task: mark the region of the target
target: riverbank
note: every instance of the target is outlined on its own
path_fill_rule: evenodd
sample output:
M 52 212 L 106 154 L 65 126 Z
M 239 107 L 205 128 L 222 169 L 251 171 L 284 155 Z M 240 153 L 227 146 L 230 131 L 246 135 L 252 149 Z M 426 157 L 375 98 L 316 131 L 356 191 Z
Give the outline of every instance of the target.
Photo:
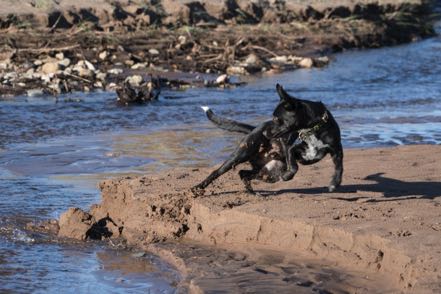
M 326 193 L 325 188 L 332 172 L 332 163 L 329 159 L 309 167 L 302 166 L 293 182 L 272 184 L 256 183 L 254 188 L 264 196 L 252 196 L 245 193 L 236 171 L 229 172 L 207 189 L 206 197 L 194 199 L 189 191 L 190 187 L 205 177 L 211 169 L 178 169 L 165 173 L 132 178 L 101 181 L 102 203 L 92 206 L 89 212 L 71 209 L 61 216 L 59 236 L 81 239 L 122 238 L 132 245 L 149 250 L 174 263 L 182 270 L 186 284 L 199 289 L 211 289 L 221 277 L 231 277 L 228 266 L 236 267 L 238 261 L 250 261 L 252 266 L 242 266 L 255 274 L 264 262 L 259 274 L 271 273 L 275 288 L 282 279 L 289 279 L 290 274 L 280 270 L 293 256 L 331 267 L 333 271 L 351 273 L 360 281 L 361 277 L 371 277 L 363 283 L 382 291 L 388 287 L 418 293 L 435 293 L 441 289 L 439 270 L 441 263 L 439 236 L 441 230 L 440 199 L 441 168 L 439 161 L 440 146 L 421 145 L 371 149 L 351 149 L 346 151 L 343 185 L 337 193 Z M 207 259 L 197 266 L 195 260 L 203 259 L 194 245 L 180 251 L 179 246 L 166 245 L 177 241 L 196 242 L 245 254 L 240 258 L 225 252 L 215 266 L 211 265 L 217 254 L 209 253 L 213 260 L 207 264 Z M 209 273 L 215 269 L 216 278 L 210 283 L 210 275 L 197 275 L 201 272 Z M 254 254 L 260 250 L 267 250 L 264 254 Z M 281 283 L 280 290 L 290 286 Z M 387 284 L 382 284 L 383 277 L 388 280 Z M 277 257 L 273 263 L 267 261 Z
M 238 84 L 231 76 L 270 74 L 292 69 L 327 66 L 329 59 L 327 55 L 351 48 L 373 48 L 413 41 L 434 34 L 428 2 L 417 0 L 410 1 L 398 0 L 379 1 L 361 0 L 355 4 L 350 1 L 307 1 L 303 2 L 285 1 L 269 4 L 265 2 L 229 1 L 214 4 L 209 1 L 192 2 L 188 1 L 162 1 L 149 4 L 133 1 L 112 4 L 108 1 L 94 1 L 93 5 L 86 1 L 21 1 L 2 5 L 0 12 L 0 96 L 58 94 L 72 91 L 113 90 L 127 78 L 132 85 L 144 87 L 153 76 L 161 78 L 161 86 L 181 89 L 191 87 L 230 87 Z

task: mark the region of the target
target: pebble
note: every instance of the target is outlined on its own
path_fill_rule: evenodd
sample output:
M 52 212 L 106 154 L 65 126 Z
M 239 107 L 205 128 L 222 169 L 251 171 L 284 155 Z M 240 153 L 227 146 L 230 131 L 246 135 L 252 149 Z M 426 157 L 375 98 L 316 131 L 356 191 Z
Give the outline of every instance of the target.
M 270 58 L 270 60 L 271 62 L 286 63 L 288 62 L 288 57 L 286 56 L 275 56 L 277 57 Z
M 138 69 L 145 68 L 147 67 L 147 64 L 145 63 L 137 63 L 133 65 L 132 64 L 131 69 L 136 69 L 134 70 Z
M 105 81 L 107 77 L 107 74 L 105 73 L 100 72 L 96 73 L 96 78 L 101 81 Z
M 151 48 L 153 49 L 149 49 L 149 54 L 151 55 L 155 55 L 153 56 L 158 55 L 159 55 L 159 51 L 157 49 Z
M 306 57 L 308 58 L 303 58 L 299 63 L 298 65 L 303 68 L 312 68 L 314 64 L 314 60 L 313 62 L 312 58 Z
M 127 81 L 129 82 L 131 86 L 137 87 L 140 86 L 140 85 L 143 81 L 143 77 L 140 75 L 135 75 L 127 77 L 125 81 Z
M 226 71 L 227 71 L 227 74 L 234 75 L 247 75 L 248 73 L 246 69 L 244 67 L 240 66 L 229 66 Z
M 0 63 L 0 68 L 1 70 L 5 70 L 9 68 L 9 64 L 11 64 L 7 61 L 3 61 L 1 62 Z
M 65 58 L 61 60 L 57 63 L 64 68 L 67 68 L 71 63 L 70 59 L 69 58 Z
M 144 252 L 136 252 L 138 253 L 133 253 L 131 256 L 135 258 L 140 258 L 146 256 L 146 253 Z
M 99 54 L 99 58 L 102 60 L 105 60 L 108 56 L 108 52 L 106 51 L 104 51 Z
M 79 68 L 75 71 L 77 71 L 79 76 L 82 77 L 92 77 L 94 75 L 93 71 L 87 68 Z
M 187 41 L 187 40 L 186 36 L 180 35 L 178 38 L 178 42 L 182 45 L 186 43 Z
M 40 96 L 44 94 L 43 90 L 41 89 L 31 89 L 27 90 L 27 96 L 31 97 Z
M 118 68 L 115 68 L 108 70 L 107 73 L 117 75 L 122 73 L 123 71 L 123 69 Z
M 245 60 L 245 63 L 250 65 L 254 65 L 260 62 L 260 58 L 255 54 L 252 53 L 248 55 Z
M 90 62 L 86 60 L 84 60 L 84 63 L 89 70 L 95 71 L 96 69 L 94 65 Z
M 218 84 L 224 84 L 229 82 L 229 76 L 226 74 L 222 74 L 224 75 L 219 75 L 221 76 L 217 77 L 216 82 Z
M 47 62 L 41 67 L 41 71 L 46 74 L 56 73 L 59 67 L 57 63 L 53 62 Z
M 59 54 L 58 52 L 55 56 L 55 58 L 57 58 L 59 60 L 63 60 L 64 59 L 64 55 L 61 51 Z

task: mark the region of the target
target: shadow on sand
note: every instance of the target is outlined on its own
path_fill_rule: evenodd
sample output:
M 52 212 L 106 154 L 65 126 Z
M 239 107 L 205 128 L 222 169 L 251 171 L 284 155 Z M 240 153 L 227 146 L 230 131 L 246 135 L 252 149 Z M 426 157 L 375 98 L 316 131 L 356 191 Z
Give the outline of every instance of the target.
M 382 193 L 384 198 L 374 199 L 372 197 L 362 196 L 349 198 L 343 197 L 334 197 L 334 199 L 349 201 L 355 201 L 366 198 L 366 202 L 371 202 L 394 201 L 399 199 L 418 199 L 422 198 L 427 199 L 433 199 L 441 196 L 441 183 L 428 181 L 422 182 L 407 182 L 387 177 L 384 176 L 384 173 L 377 173 L 368 176 L 363 180 L 375 181 L 375 183 L 344 185 L 337 190 L 337 193 L 344 193 L 369 192 Z M 319 188 L 311 188 L 285 189 L 277 191 L 255 191 L 264 196 L 279 195 L 287 193 L 314 194 L 328 193 L 327 188 L 323 187 Z

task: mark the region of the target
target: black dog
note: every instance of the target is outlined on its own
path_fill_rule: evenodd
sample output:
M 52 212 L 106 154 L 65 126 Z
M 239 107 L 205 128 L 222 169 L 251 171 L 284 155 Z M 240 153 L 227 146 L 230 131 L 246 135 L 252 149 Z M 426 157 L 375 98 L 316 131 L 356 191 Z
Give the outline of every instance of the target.
M 247 134 L 233 153 L 228 160 L 223 163 L 221 167 L 211 173 L 203 182 L 192 188 L 195 195 L 199 194 L 213 181 L 220 176 L 241 163 L 248 162 L 251 164 L 251 170 L 240 170 L 239 175 L 244 184 L 247 192 L 254 193 L 250 183 L 251 179 L 256 179 L 272 183 L 279 181 L 282 175 L 286 173 L 286 169 L 285 146 L 293 143 L 290 140 L 290 135 L 284 135 L 279 138 L 271 138 L 269 131 L 277 127 L 273 121 L 267 121 L 256 127 L 228 119 L 221 118 L 214 114 L 212 110 L 207 107 L 202 107 L 206 113 L 208 119 L 223 129 Z
M 335 170 L 329 189 L 330 193 L 340 186 L 343 172 L 343 151 L 341 143 L 340 130 L 335 120 L 323 103 L 297 99 L 287 94 L 281 86 L 277 84 L 277 91 L 280 97 L 280 101 L 273 114 L 273 120 L 264 122 L 257 127 L 217 117 L 209 108 L 204 109 L 209 119 L 223 129 L 247 134 L 238 147 L 224 164 L 219 168 L 211 173 L 203 182 L 191 189 L 194 193 L 205 188 L 214 180 L 237 165 L 248 161 L 252 165 L 252 170 L 241 170 L 239 174 L 248 192 L 253 192 L 250 183 L 251 179 L 258 179 L 273 183 L 278 181 L 281 177 L 285 181 L 292 180 L 298 169 L 298 162 L 304 165 L 316 163 L 329 153 L 333 159 Z M 294 144 L 298 138 L 300 143 Z
M 298 133 L 301 142 L 293 145 L 287 148 L 286 159 L 287 157 L 287 170 L 282 177 L 285 181 L 292 179 L 298 170 L 298 163 L 305 165 L 313 164 L 319 161 L 329 153 L 331 155 L 335 168 L 334 174 L 328 188 L 331 193 L 340 186 L 342 180 L 343 168 L 343 152 L 339 126 L 331 114 L 321 102 L 315 102 L 298 99 L 289 95 L 278 83 L 276 87 L 280 100 L 273 113 L 274 128 L 271 131 L 273 137 L 285 136 L 290 133 Z

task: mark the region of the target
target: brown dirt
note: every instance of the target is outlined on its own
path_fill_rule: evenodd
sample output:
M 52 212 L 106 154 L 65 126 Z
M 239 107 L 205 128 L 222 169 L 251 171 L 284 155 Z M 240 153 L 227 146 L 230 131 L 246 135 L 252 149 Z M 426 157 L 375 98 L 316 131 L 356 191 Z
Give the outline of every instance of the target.
M 351 292 L 381 292 L 391 287 L 416 293 L 439 293 L 441 287 L 439 271 L 441 267 L 441 183 L 440 146 L 405 146 L 383 149 L 347 150 L 345 154 L 345 172 L 342 186 L 337 193 L 326 193 L 325 187 L 333 172 L 330 158 L 308 168 L 303 165 L 293 181 L 274 184 L 256 182 L 254 186 L 263 196 L 253 196 L 245 193 L 236 171 L 229 172 L 211 185 L 206 191 L 207 196 L 194 199 L 188 189 L 203 179 L 211 169 L 180 169 L 161 174 L 103 181 L 100 185 L 102 192 L 102 203 L 92 206 L 90 213 L 96 221 L 105 218 L 112 220 L 112 226 L 120 228 L 109 237 L 123 237 L 130 244 L 148 249 L 172 261 L 182 269 L 189 288 L 210 290 L 221 281 L 237 286 L 239 277 L 231 273 L 241 267 L 251 290 L 256 273 L 272 272 L 268 285 L 287 290 L 288 285 L 279 282 L 290 275 L 283 271 L 294 254 L 297 260 L 308 259 L 308 264 L 328 267 L 340 273 L 353 273 L 353 277 L 345 281 L 356 281 L 342 287 Z M 241 266 L 227 253 L 212 254 L 198 253 L 196 249 L 184 249 L 167 243 L 184 240 L 229 249 L 224 252 L 241 251 L 249 266 Z M 65 227 L 60 223 L 62 232 L 72 231 L 78 236 L 77 226 L 71 224 Z M 62 218 L 67 220 L 72 215 L 78 220 L 78 212 L 70 210 Z M 358 285 L 365 290 L 357 291 L 349 285 Z M 90 223 L 90 217 L 80 224 Z M 326 287 L 338 291 L 335 285 Z M 273 252 L 263 254 L 262 249 Z M 203 256 L 212 256 L 208 261 Z M 304 267 L 298 266 L 301 273 Z
M 163 86 L 177 87 L 202 86 L 225 86 L 225 83 L 217 84 L 213 82 L 218 74 L 243 75 L 278 72 L 303 67 L 327 65 L 327 61 L 317 59 L 301 62 L 304 57 L 315 57 L 350 48 L 370 48 L 407 42 L 433 34 L 429 8 L 420 1 L 373 1 L 359 0 L 356 5 L 351 1 L 304 1 L 277 1 L 278 4 L 252 4 L 248 1 L 226 1 L 215 4 L 211 1 L 180 1 L 164 0 L 155 5 L 139 1 L 94 1 L 92 5 L 87 1 L 2 1 L 9 5 L 0 5 L 0 96 L 26 94 L 33 95 L 42 91 L 54 95 L 71 91 L 86 91 L 96 89 L 112 90 L 128 76 L 141 75 L 146 81 L 151 74 L 167 78 Z M 169 75 L 174 72 L 196 73 L 188 79 Z M 92 70 L 83 64 L 86 60 L 93 65 Z M 211 73 L 215 76 L 207 77 L 197 73 Z

